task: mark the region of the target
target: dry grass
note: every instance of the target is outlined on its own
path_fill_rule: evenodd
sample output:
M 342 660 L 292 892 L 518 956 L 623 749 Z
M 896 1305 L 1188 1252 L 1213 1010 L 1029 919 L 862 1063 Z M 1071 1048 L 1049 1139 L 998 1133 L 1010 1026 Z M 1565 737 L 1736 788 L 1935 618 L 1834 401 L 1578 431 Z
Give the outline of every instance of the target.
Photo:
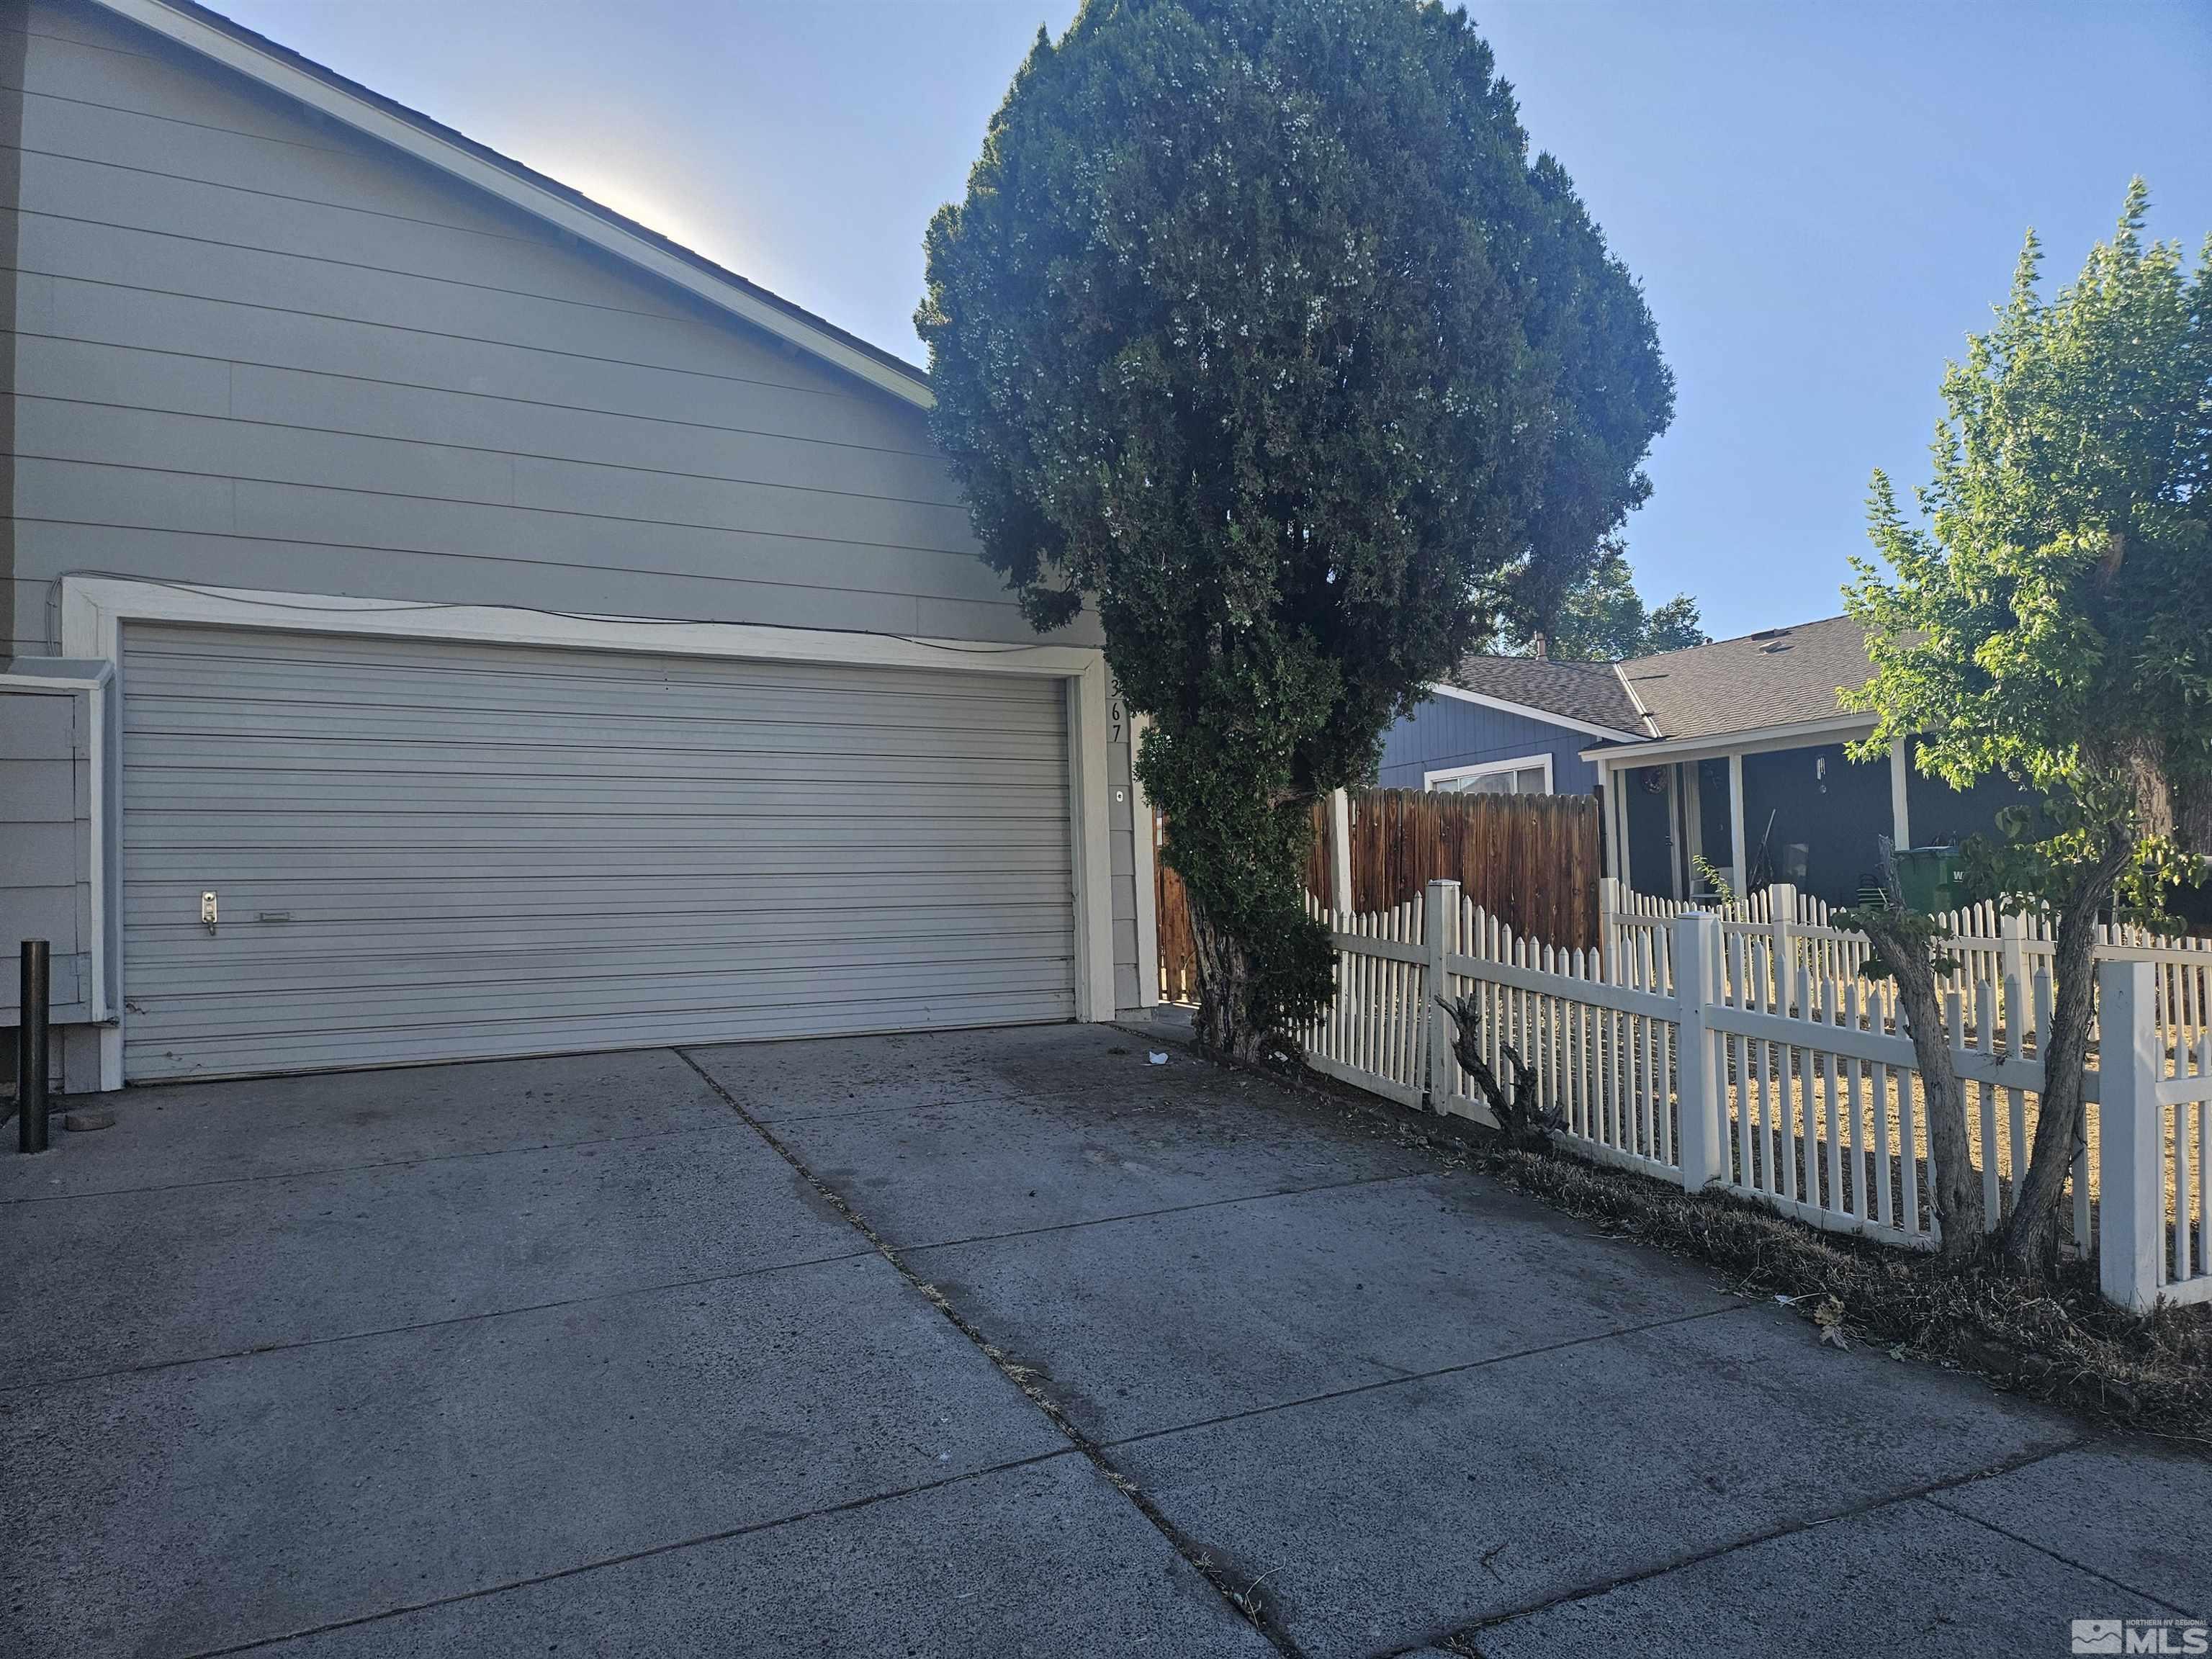
M 1986 1261 L 1954 1268 L 1928 1256 L 1820 1233 L 1724 1193 L 1686 1194 L 1655 1180 L 1560 1156 L 1481 1146 L 1470 1139 L 1462 1155 L 1468 1163 L 1566 1212 L 1602 1222 L 1608 1231 L 1722 1268 L 1743 1289 L 1785 1296 L 1810 1316 L 1830 1302 L 1849 1336 L 1897 1352 L 1978 1370 L 2013 1391 L 2069 1406 L 2101 1419 L 2212 1446 L 2212 1309 L 2166 1307 L 2137 1316 L 2103 1300 L 2084 1266 L 2070 1263 L 2056 1283 L 2022 1279 Z
M 1799 1198 L 1835 1205 L 1838 1182 L 1854 1211 L 1862 1182 L 1871 1190 L 1879 1180 L 1881 1152 L 1889 1154 L 1890 1218 L 1903 1225 L 1904 1152 L 1909 1145 L 1914 1161 L 1918 1231 L 1927 1236 L 1930 1212 L 1926 1171 L 1929 1151 L 1926 1093 L 1917 1073 L 1886 1067 L 1878 1087 L 1873 1066 L 1850 1066 L 1832 1057 L 1776 1051 L 1760 1059 L 1739 1049 L 1732 1057 L 1723 1098 L 1731 1132 L 1730 1172 L 1735 1177 L 1748 1122 L 1758 1188 L 1774 1190 L 1767 1171 L 1788 1175 L 1788 1190 Z M 1977 1168 L 1996 1178 L 1983 1184 L 1992 1225 L 2008 1212 L 2014 1184 L 2025 1172 L 2039 1117 L 2039 1094 L 1965 1080 L 1968 1141 Z M 2093 1237 L 2099 1181 L 2100 1116 L 2094 1102 L 2086 1113 L 2086 1152 L 2074 1174 L 2085 1186 L 2086 1211 L 2069 1193 L 2062 1211 L 2062 1234 L 2071 1247 L 2080 1222 L 2084 1238 Z M 2186 1209 L 2193 1243 L 2207 1226 L 2205 1173 L 2212 1169 L 2212 1149 L 2193 1110 L 2177 1114 L 2191 1188 Z M 2181 1188 L 2170 1140 L 2162 1163 L 2169 1223 L 2182 1216 Z M 1577 1079 L 1569 1085 L 1570 1095 L 1586 1099 L 1598 1093 Z M 1771 1161 L 1760 1151 L 1759 1126 L 1775 1152 Z M 1631 1137 L 1637 1151 L 1650 1155 L 1647 1139 Z M 1670 1055 L 1658 1073 L 1671 1088 Z M 1805 1165 L 1808 1147 L 1815 1160 L 1811 1185 Z M 1832 1167 L 1828 1152 L 1831 1139 L 1838 1143 Z M 1593 1137 L 1620 1145 L 1611 1133 Z

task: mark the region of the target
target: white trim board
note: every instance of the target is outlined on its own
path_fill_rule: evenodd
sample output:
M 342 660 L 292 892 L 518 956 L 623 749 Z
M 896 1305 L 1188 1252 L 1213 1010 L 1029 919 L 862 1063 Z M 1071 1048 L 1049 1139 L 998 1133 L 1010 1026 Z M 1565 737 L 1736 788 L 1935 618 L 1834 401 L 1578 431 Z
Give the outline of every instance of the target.
M 1647 742 L 1647 734 L 1617 729 L 1571 717 L 1534 706 L 1474 692 L 1444 683 L 1431 683 L 1427 689 L 1431 695 L 1514 714 L 1588 735 L 1615 738 L 1627 742 Z
M 1146 715 L 1129 715 L 1131 821 L 1133 834 L 1133 876 L 1137 939 L 1139 988 L 1138 1006 L 1149 1009 L 1159 1002 L 1161 975 L 1157 911 L 1156 826 L 1154 811 L 1138 772 L 1142 737 L 1150 722 Z
M 1818 743 L 1844 740 L 1873 732 L 1875 717 L 1864 714 L 1839 714 L 1820 719 L 1698 738 L 1639 740 L 1632 749 L 1595 746 L 1578 751 L 1581 758 L 1596 764 L 1601 756 L 1615 760 L 1634 755 L 1636 764 L 1650 764 L 1667 761 L 1685 761 L 1765 752 Z
M 1620 662 L 1613 665 L 1615 678 L 1634 706 L 1639 720 L 1646 729 L 1640 735 L 1647 738 L 1653 738 L 1658 735 L 1657 723 L 1635 687 L 1630 677 L 1623 672 Z
M 98 0 L 106 9 L 550 223 L 903 400 L 925 409 L 934 406 L 931 388 L 848 342 L 680 258 L 613 221 L 491 162 L 478 155 L 159 0 Z
M 88 787 L 87 805 L 88 860 L 89 870 L 89 957 L 92 984 L 88 1001 L 94 1024 L 106 1022 L 115 1012 L 109 1006 L 106 965 L 107 893 L 107 704 L 114 693 L 115 671 L 111 662 L 102 661 L 88 673 L 72 675 L 0 674 L 0 695 L 83 696 L 86 700 Z M 104 1056 L 102 1088 L 112 1086 L 106 1081 Z
M 526 607 L 450 604 L 242 588 L 118 577 L 64 575 L 61 583 L 62 634 L 66 654 L 115 661 L 118 623 L 125 619 L 392 637 L 574 647 L 638 653 L 891 666 L 958 668 L 964 671 L 1066 677 L 1104 672 L 1103 652 L 1096 647 L 988 644 L 928 637 L 636 617 L 550 612 Z
M 759 625 L 565 615 L 515 607 L 447 605 L 187 585 L 107 577 L 64 576 L 60 583 L 63 655 L 119 663 L 121 625 L 128 621 L 495 644 L 839 665 L 932 668 L 1058 678 L 1066 683 L 1078 1017 L 1090 1022 L 1109 1022 L 1115 1017 L 1106 670 L 1102 650 L 1053 645 L 993 647 L 967 641 Z M 94 867 L 96 893 L 106 871 Z

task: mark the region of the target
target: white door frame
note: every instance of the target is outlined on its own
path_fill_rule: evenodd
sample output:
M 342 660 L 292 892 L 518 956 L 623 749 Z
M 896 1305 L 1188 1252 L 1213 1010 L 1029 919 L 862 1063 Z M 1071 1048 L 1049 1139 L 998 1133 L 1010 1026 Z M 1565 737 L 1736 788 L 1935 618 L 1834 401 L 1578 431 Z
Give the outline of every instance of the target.
M 61 584 L 62 654 L 120 664 L 120 630 L 125 622 L 153 622 L 263 629 L 756 660 L 951 670 L 1060 679 L 1066 684 L 1078 1018 L 1090 1022 L 1110 1022 L 1115 1014 L 1107 672 L 1099 648 L 1052 645 L 984 645 L 969 641 L 763 625 L 555 613 L 520 607 L 447 604 L 211 586 L 100 576 L 64 576 Z M 122 1086 L 120 1009 L 117 1025 L 101 1028 L 101 1088 Z M 95 934 L 94 983 L 105 983 L 102 940 Z M 119 868 L 119 853 L 108 848 L 102 861 Z M 109 879 L 106 867 L 94 870 L 95 884 Z
M 1133 714 L 1129 717 L 1130 794 L 1138 963 L 1138 1006 L 1147 1010 L 1159 1002 L 1161 978 L 1158 933 L 1154 810 L 1137 770 L 1144 733 L 1149 726 L 1148 716 Z

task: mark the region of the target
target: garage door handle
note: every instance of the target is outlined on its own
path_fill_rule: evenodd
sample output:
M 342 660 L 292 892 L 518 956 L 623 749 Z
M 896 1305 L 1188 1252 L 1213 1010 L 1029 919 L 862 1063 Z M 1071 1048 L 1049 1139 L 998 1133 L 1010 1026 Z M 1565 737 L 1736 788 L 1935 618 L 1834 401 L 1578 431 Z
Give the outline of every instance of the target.
M 289 922 L 292 918 L 292 913 L 288 910 L 275 911 L 264 910 L 257 913 L 257 921 L 262 922 Z
M 218 915 L 217 895 L 212 891 L 204 891 L 201 896 L 200 911 L 200 921 L 212 937 L 217 932 Z

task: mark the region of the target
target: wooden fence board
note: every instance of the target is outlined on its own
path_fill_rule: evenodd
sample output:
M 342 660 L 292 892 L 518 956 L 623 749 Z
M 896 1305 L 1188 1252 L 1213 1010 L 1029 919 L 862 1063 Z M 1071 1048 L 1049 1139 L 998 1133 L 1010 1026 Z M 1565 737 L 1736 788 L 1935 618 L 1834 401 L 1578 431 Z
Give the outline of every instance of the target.
M 1420 896 L 1431 879 L 1457 879 L 1467 898 L 1522 936 L 1565 950 L 1594 950 L 1598 943 L 1599 814 L 1594 796 L 1508 795 L 1370 789 L 1352 793 L 1352 908 L 1363 914 L 1386 911 Z M 1197 992 L 1195 958 L 1182 884 L 1164 857 L 1155 857 L 1163 1000 L 1194 1002 Z M 1328 804 L 1325 797 L 1312 805 L 1313 835 L 1304 867 L 1307 890 L 1329 902 Z

